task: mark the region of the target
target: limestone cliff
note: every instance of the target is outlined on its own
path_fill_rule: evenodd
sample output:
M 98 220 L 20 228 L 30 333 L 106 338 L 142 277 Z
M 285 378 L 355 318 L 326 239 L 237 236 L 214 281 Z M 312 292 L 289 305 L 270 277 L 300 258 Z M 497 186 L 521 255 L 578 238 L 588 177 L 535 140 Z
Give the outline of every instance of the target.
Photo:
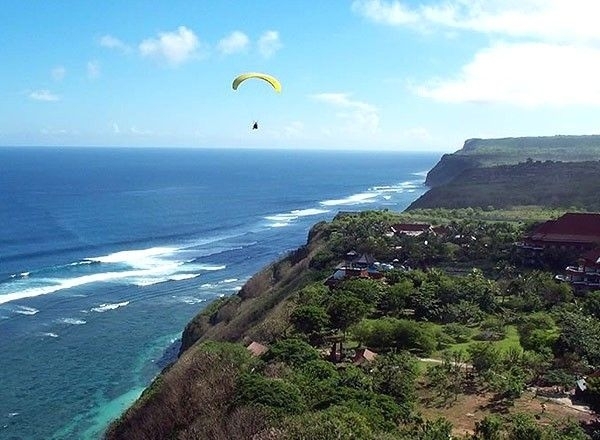
M 600 135 L 580 136 L 523 137 L 494 139 L 467 139 L 462 148 L 454 153 L 444 155 L 435 167 L 429 171 L 425 183 L 431 187 L 443 185 L 451 181 L 465 170 L 503 165 L 513 165 L 524 162 L 530 159 L 534 161 L 555 161 L 570 162 L 595 161 L 600 158 Z

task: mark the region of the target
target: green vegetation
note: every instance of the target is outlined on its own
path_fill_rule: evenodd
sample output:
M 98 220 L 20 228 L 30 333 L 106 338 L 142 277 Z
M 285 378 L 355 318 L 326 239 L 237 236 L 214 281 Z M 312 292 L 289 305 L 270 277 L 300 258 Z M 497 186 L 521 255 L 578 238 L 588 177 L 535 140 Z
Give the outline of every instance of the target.
M 426 184 L 433 187 L 447 183 L 467 169 L 485 167 L 495 167 L 501 165 L 514 165 L 528 160 L 537 161 L 550 161 L 573 162 L 597 161 L 600 156 L 600 136 L 596 135 L 589 136 L 571 136 L 531 137 L 492 139 L 470 139 L 466 141 L 462 149 L 452 154 L 445 154 L 440 161 L 427 175 Z
M 218 439 L 353 439 L 392 440 L 461 438 L 466 439 L 590 439 L 594 430 L 556 417 L 548 427 L 514 408 L 528 386 L 572 386 L 578 375 L 589 373 L 600 361 L 600 292 L 577 298 L 568 285 L 554 283 L 552 272 L 526 266 L 512 247 L 529 224 L 503 221 L 501 212 L 484 222 L 481 218 L 492 214 L 483 210 L 433 211 L 428 222 L 446 226 L 439 234 L 428 233 L 415 237 L 389 234 L 391 225 L 405 220 L 407 216 L 386 211 L 338 215 L 332 222 L 315 225 L 306 246 L 254 276 L 241 292 L 200 314 L 186 330 L 188 346 L 177 363 L 164 372 L 147 393 L 108 431 L 107 439 L 211 438 Z M 451 407 L 461 400 L 488 395 L 495 410 L 484 410 L 493 415 L 473 423 L 473 433 L 465 436 L 452 431 L 455 420 L 424 416 L 422 412 Z M 347 278 L 330 289 L 323 282 L 350 250 L 371 253 L 379 262 L 395 262 L 395 268 L 386 265 L 381 279 Z M 270 348 L 261 358 L 252 358 L 242 345 L 212 342 L 257 340 Z M 353 364 L 353 357 L 361 347 L 377 352 L 376 358 Z M 419 358 L 437 357 L 437 363 L 421 362 Z M 554 255 L 552 265 L 568 255 Z
M 572 211 L 600 211 L 600 201 L 597 196 L 600 190 L 600 182 L 597 177 L 600 171 L 600 161 L 570 162 L 535 161 L 530 160 L 519 164 L 497 166 L 486 168 L 479 167 L 466 169 L 442 185 L 434 187 L 410 205 L 409 209 L 442 207 L 451 209 L 456 208 L 478 207 L 491 210 L 495 208 L 507 208 L 526 205 L 539 205 L 556 209 L 568 209 Z
M 146 439 L 359 440 L 491 440 L 579 440 L 600 438 L 600 431 L 581 414 L 576 421 L 555 410 L 546 415 L 543 401 L 541 414 L 532 409 L 527 388 L 573 389 L 576 379 L 594 372 L 600 361 L 600 291 L 578 296 L 568 285 L 555 283 L 553 271 L 573 262 L 574 255 L 567 251 L 543 252 L 534 264 L 515 250 L 514 243 L 536 223 L 559 217 L 567 210 L 599 210 L 600 136 L 559 136 L 541 138 L 470 139 L 459 152 L 445 156 L 427 175 L 427 184 L 434 187 L 402 213 L 384 211 L 339 214 L 331 223 L 321 222 L 310 230 L 307 244 L 252 277 L 237 295 L 214 302 L 188 324 L 184 332 L 180 359 L 161 374 L 135 404 L 107 432 L 106 439 Z M 382 264 L 379 279 L 347 278 L 327 286 L 323 283 L 350 251 L 369 254 Z M 390 234 L 393 223 L 427 223 L 440 228 L 417 236 Z M 587 402 L 600 409 L 600 378 L 588 377 Z M 268 346 L 268 352 L 255 359 L 243 346 L 254 340 Z M 479 411 L 480 417 L 465 422 L 466 412 Z

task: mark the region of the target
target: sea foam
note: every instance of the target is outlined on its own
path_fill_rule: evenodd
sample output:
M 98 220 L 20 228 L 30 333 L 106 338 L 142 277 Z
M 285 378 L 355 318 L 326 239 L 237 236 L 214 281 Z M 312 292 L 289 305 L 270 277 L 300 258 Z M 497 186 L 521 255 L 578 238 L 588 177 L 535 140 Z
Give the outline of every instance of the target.
M 19 305 L 16 305 L 12 310 L 14 313 L 24 315 L 34 315 L 38 313 L 39 311 L 38 309 L 31 307 Z
M 110 310 L 114 310 L 118 308 L 127 306 L 130 302 L 128 301 L 123 301 L 125 302 L 115 303 L 109 303 L 101 304 L 97 307 L 91 308 L 91 311 L 102 313 Z
M 329 207 L 340 206 L 347 206 L 374 203 L 380 199 L 387 200 L 391 199 L 390 194 L 408 192 L 412 192 L 418 188 L 422 183 L 419 181 L 406 181 L 393 185 L 380 185 L 371 187 L 367 191 L 351 195 L 347 197 L 339 199 L 334 199 L 321 201 L 320 205 Z
M 83 325 L 87 323 L 86 321 L 82 319 L 70 318 L 63 318 L 58 321 L 64 324 L 75 325 Z
M 355 194 L 345 198 L 339 199 L 334 199 L 321 201 L 320 204 L 326 206 L 354 205 L 366 203 L 371 203 L 377 201 L 375 200 L 379 193 L 374 191 L 372 192 L 366 192 Z
M 264 217 L 265 219 L 273 222 L 268 226 L 275 227 L 283 227 L 287 226 L 292 222 L 302 217 L 313 216 L 323 214 L 329 212 L 329 209 L 308 208 L 310 209 L 295 210 L 285 213 L 281 213 L 268 216 Z
M 141 286 L 147 286 L 168 281 L 179 281 L 198 277 L 202 271 L 213 271 L 225 269 L 226 265 L 196 264 L 176 259 L 177 254 L 181 249 L 170 247 L 155 247 L 146 249 L 122 251 L 102 256 L 92 257 L 83 260 L 63 267 L 63 277 L 47 278 L 30 277 L 26 278 L 14 278 L 10 282 L 0 286 L 0 304 L 26 298 L 49 294 L 93 283 L 110 282 L 119 282 Z M 78 265 L 96 263 L 97 273 L 81 275 L 75 271 Z

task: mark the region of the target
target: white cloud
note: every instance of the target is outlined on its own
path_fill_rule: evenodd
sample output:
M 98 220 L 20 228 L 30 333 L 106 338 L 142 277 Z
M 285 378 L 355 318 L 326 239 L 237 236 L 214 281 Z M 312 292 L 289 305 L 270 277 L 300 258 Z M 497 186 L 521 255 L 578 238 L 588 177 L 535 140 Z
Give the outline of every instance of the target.
M 159 33 L 158 38 L 150 38 L 141 42 L 139 46 L 140 53 L 144 56 L 157 58 L 166 60 L 167 63 L 173 66 L 179 65 L 194 57 L 199 45 L 199 40 L 193 31 L 184 26 L 180 26 L 176 31 Z
M 53 68 L 51 72 L 52 78 L 56 81 L 62 81 L 66 75 L 66 68 L 63 66 L 58 66 Z
M 100 63 L 96 60 L 92 60 L 87 62 L 87 72 L 88 78 L 93 79 L 99 77 L 101 72 L 100 67 Z
M 379 124 L 379 118 L 378 109 L 374 106 L 364 102 L 351 99 L 349 94 L 345 93 L 323 93 L 313 95 L 312 98 L 318 101 L 326 103 L 338 109 L 337 117 L 347 123 L 345 127 L 346 131 L 368 131 L 372 132 L 377 131 Z
M 436 80 L 412 88 L 418 94 L 438 101 L 449 102 L 505 103 L 528 107 L 544 105 L 559 106 L 582 104 L 600 106 L 600 49 L 567 45 L 555 45 L 543 43 L 519 43 L 515 44 L 499 44 L 479 51 L 471 62 L 463 67 L 457 78 Z
M 105 35 L 100 38 L 99 43 L 102 47 L 105 47 L 111 49 L 115 49 L 120 51 L 124 53 L 127 53 L 131 51 L 131 47 L 119 39 L 111 35 Z
M 223 54 L 227 55 L 243 51 L 248 47 L 249 43 L 249 39 L 247 35 L 240 31 L 234 31 L 226 37 L 220 40 L 217 46 L 218 50 Z
M 419 29 L 438 30 L 455 37 L 462 32 L 478 33 L 495 39 L 502 38 L 505 42 L 497 42 L 478 50 L 471 61 L 456 74 L 417 85 L 412 90 L 422 96 L 445 102 L 503 103 L 525 107 L 579 105 L 600 105 L 600 87 L 597 80 L 600 74 L 600 30 L 596 20 L 600 13 L 600 2 L 588 0 L 434 0 L 416 6 L 405 0 L 355 0 L 352 4 L 353 11 L 377 23 L 399 26 L 409 26 Z
M 282 43 L 280 41 L 279 32 L 270 30 L 263 33 L 258 41 L 258 48 L 260 53 L 263 57 L 268 58 L 275 54 L 279 50 L 283 47 Z
M 474 31 L 483 33 L 558 42 L 579 41 L 600 41 L 600 27 L 597 23 L 597 18 L 600 14 L 600 2 L 591 0 L 440 0 L 410 8 L 407 1 L 393 0 L 355 0 L 352 5 L 353 11 L 377 23 L 389 25 L 411 25 L 423 28 L 439 28 Z
M 37 91 L 32 91 L 29 95 L 30 98 L 34 100 L 43 101 L 56 101 L 61 100 L 59 96 L 53 93 L 48 90 L 39 90 Z
M 352 7 L 353 11 L 370 19 L 376 22 L 391 25 L 395 25 L 414 24 L 421 20 L 419 13 L 412 10 L 398 1 L 389 2 L 378 0 L 358 0 L 353 2 Z
M 120 134 L 121 132 L 119 125 L 115 122 L 114 121 L 112 125 L 113 133 L 116 134 Z

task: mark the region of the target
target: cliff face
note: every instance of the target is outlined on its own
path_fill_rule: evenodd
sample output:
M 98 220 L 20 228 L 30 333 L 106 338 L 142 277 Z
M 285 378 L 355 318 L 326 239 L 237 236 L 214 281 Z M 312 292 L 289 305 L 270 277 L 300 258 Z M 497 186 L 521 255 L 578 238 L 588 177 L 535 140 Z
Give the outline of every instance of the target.
M 571 162 L 596 161 L 600 156 L 600 135 L 581 136 L 524 137 L 514 138 L 488 139 L 467 139 L 462 148 L 455 153 L 444 155 L 438 163 L 428 174 L 425 184 L 433 188 L 450 182 L 464 171 L 476 168 L 518 164 L 530 159 L 534 161 L 554 161 Z
M 243 436 L 237 432 L 264 419 L 264 414 L 255 411 L 250 413 L 230 412 L 229 407 L 234 394 L 236 378 L 242 363 L 247 362 L 247 350 L 241 346 L 232 347 L 230 352 L 217 353 L 208 348 L 200 348 L 198 343 L 206 341 L 225 342 L 246 342 L 252 340 L 268 343 L 277 338 L 286 330 L 289 302 L 285 300 L 290 294 L 322 276 L 310 268 L 310 261 L 320 249 L 327 234 L 324 221 L 312 227 L 306 244 L 253 276 L 236 295 L 215 302 L 197 316 L 187 325 L 182 337 L 183 341 L 178 360 L 162 372 L 135 403 L 107 431 L 105 439 L 147 440 L 168 438 L 181 427 L 188 426 L 193 433 L 179 438 L 250 438 L 249 434 Z M 206 436 L 209 432 L 215 435 Z
M 434 187 L 410 205 L 407 209 L 440 208 L 465 208 L 469 207 L 492 208 L 508 208 L 518 206 L 542 205 L 546 207 L 595 211 L 600 210 L 600 200 L 597 196 L 600 191 L 600 181 L 597 177 L 600 173 L 600 162 L 574 162 L 530 161 L 514 165 L 505 165 L 483 168 L 473 168 L 465 170 L 445 184 Z
M 478 162 L 474 159 L 470 157 L 453 154 L 445 154 L 435 166 L 428 173 L 426 177 L 425 184 L 430 187 L 435 187 L 446 184 L 462 172 L 468 169 L 475 168 L 478 166 Z
M 218 341 L 239 341 L 245 337 L 253 337 L 264 340 L 272 336 L 268 333 L 280 331 L 275 327 L 270 328 L 261 324 L 274 310 L 286 295 L 303 284 L 309 282 L 311 273 L 308 269 L 311 258 L 319 249 L 322 243 L 323 233 L 321 229 L 322 224 L 316 224 L 310 231 L 306 245 L 298 249 L 279 261 L 268 266 L 253 276 L 236 295 L 214 303 L 190 321 L 183 332 L 180 354 L 184 352 L 191 347 L 198 341 L 203 341 L 208 339 Z

